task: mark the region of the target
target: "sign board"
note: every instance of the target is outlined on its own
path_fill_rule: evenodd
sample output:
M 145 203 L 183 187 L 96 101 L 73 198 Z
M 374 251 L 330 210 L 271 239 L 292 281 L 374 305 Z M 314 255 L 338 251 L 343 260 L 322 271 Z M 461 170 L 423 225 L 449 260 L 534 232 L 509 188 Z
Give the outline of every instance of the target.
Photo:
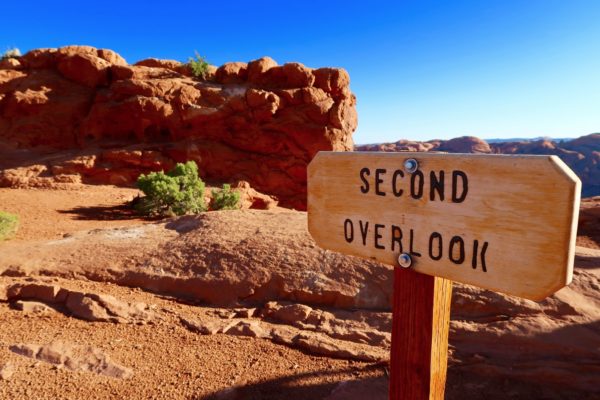
M 399 254 L 407 253 L 412 260 L 412 268 L 418 272 L 534 300 L 542 300 L 571 282 L 581 183 L 575 174 L 556 156 L 445 154 L 436 153 L 319 152 L 308 167 L 308 228 L 318 245 L 327 249 L 397 265 Z M 418 168 L 411 174 L 404 164 L 409 159 L 417 160 Z

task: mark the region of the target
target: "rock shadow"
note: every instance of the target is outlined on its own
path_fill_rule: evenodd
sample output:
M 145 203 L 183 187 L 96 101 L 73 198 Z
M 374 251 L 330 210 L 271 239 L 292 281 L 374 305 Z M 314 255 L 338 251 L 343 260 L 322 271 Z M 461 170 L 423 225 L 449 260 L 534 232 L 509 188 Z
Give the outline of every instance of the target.
M 451 363 L 448 368 L 448 374 L 446 388 L 446 399 L 450 400 L 467 398 L 464 393 L 469 392 L 469 398 L 495 400 L 518 399 L 539 399 L 554 400 L 577 399 L 585 400 L 600 399 L 600 319 L 586 323 L 573 324 L 535 335 L 527 346 L 531 350 L 537 346 L 538 350 L 529 353 L 525 350 L 515 351 L 513 356 L 505 359 L 479 354 L 460 354 L 455 353 L 455 357 L 462 359 L 461 363 Z M 523 344 L 514 344 L 514 348 L 523 348 Z
M 176 231 L 181 234 L 187 233 L 197 229 L 203 226 L 203 222 L 200 215 L 187 215 L 176 218 L 166 223 L 165 228 Z
M 575 268 L 590 269 L 595 269 L 600 268 L 600 257 L 581 255 L 576 255 L 575 258 Z

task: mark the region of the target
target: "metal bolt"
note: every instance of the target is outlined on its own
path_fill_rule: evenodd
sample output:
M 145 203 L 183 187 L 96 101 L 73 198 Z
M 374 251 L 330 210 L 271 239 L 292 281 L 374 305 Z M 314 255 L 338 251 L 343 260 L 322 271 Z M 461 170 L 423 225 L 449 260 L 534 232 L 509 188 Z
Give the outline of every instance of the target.
M 411 256 L 407 253 L 401 253 L 398 257 L 398 262 L 400 267 L 405 268 L 409 268 L 412 264 L 412 260 Z
M 404 161 L 404 169 L 409 173 L 413 173 L 418 170 L 419 165 L 416 159 L 411 158 Z

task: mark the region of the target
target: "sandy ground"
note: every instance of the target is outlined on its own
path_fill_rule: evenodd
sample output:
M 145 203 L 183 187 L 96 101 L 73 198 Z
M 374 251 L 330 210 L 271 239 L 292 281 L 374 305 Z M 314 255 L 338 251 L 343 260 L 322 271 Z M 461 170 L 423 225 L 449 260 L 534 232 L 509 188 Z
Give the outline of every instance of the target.
M 10 362 L 16 369 L 9 381 L 0 380 L 0 399 L 100 399 L 117 398 L 140 399 L 189 399 L 212 398 L 279 399 L 283 391 L 287 399 L 325 398 L 341 380 L 366 379 L 384 375 L 384 368 L 367 363 L 314 356 L 261 339 L 223 335 L 201 335 L 185 329 L 177 320 L 180 315 L 191 315 L 202 320 L 214 309 L 183 304 L 137 290 L 90 282 L 53 280 L 63 287 L 109 294 L 126 301 L 142 301 L 159 309 L 162 320 L 149 324 L 119 324 L 107 322 L 88 322 L 56 312 L 41 314 L 26 314 L 12 309 L 5 303 L 0 305 L 0 360 Z M 8 346 L 18 343 L 46 344 L 57 340 L 74 344 L 91 345 L 108 353 L 114 361 L 133 369 L 133 377 L 129 379 L 117 379 L 92 373 L 74 372 L 53 365 L 17 355 L 8 350 Z
M 88 322 L 57 312 L 30 315 L 10 308 L 8 303 L 0 303 L 0 366 L 7 362 L 16 369 L 9 380 L 0 380 L 0 399 L 108 399 L 112 398 L 151 399 L 317 399 L 325 398 L 342 382 L 349 380 L 366 380 L 386 377 L 386 369 L 378 364 L 316 356 L 262 339 L 224 335 L 200 335 L 183 328 L 175 315 L 187 314 L 199 318 L 216 309 L 189 305 L 138 290 L 113 285 L 75 280 L 59 281 L 60 285 L 85 291 L 110 294 L 127 301 L 142 301 L 168 311 L 161 313 L 166 319 L 157 323 L 140 325 L 103 322 Z M 45 239 L 57 239 L 74 232 L 153 223 L 134 216 L 121 205 L 137 195 L 138 190 L 108 186 L 82 186 L 76 189 L 56 190 L 34 189 L 0 189 L 0 209 L 20 215 L 20 228 L 12 244 Z M 91 345 L 105 351 L 116 361 L 133 369 L 135 373 L 131 379 L 121 380 L 91 373 L 75 372 L 18 355 L 8 350 L 8 346 L 18 343 L 46 344 L 57 340 L 77 344 Z
M 147 323 L 88 322 L 71 316 L 62 309 L 40 313 L 23 313 L 6 302 L 0 302 L 0 379 L 4 367 L 9 366 L 10 377 L 0 380 L 0 398 L 15 399 L 77 399 L 81 398 L 180 399 L 296 399 L 386 398 L 387 377 L 386 364 L 318 356 L 264 339 L 219 334 L 203 336 L 186 328 L 180 323 L 181 316 L 203 321 L 213 320 L 222 310 L 112 284 L 75 279 L 47 278 L 52 283 L 62 287 L 85 292 L 109 294 L 127 302 L 142 302 L 151 306 L 160 317 Z M 4 246 L 26 246 L 41 240 L 52 240 L 68 237 L 76 232 L 153 223 L 131 214 L 122 204 L 137 195 L 137 190 L 107 186 L 82 186 L 65 190 L 23 189 L 0 189 L 0 209 L 20 215 L 21 225 L 16 237 L 0 246 L 0 258 Z M 449 370 L 446 399 L 486 398 L 491 399 L 570 398 L 595 399 L 596 394 L 583 391 L 557 392 L 554 388 L 527 384 L 504 378 L 494 378 L 492 373 L 484 378 L 472 376 L 468 369 L 455 368 Z M 46 344 L 56 341 L 96 347 L 108 355 L 116 362 L 133 370 L 133 376 L 128 379 L 118 379 L 88 372 L 78 372 L 17 354 L 8 348 L 16 344 Z M 586 232 L 578 238 L 578 245 L 593 249 L 599 249 L 597 232 Z M 25 282 L 27 278 L 0 277 L 0 285 Z M 597 268 L 593 250 L 589 266 Z M 590 365 L 598 369 L 598 382 L 600 387 L 600 366 Z M 83 257 L 94 258 L 93 253 Z
M 0 188 L 0 209 L 18 215 L 20 220 L 19 229 L 13 241 L 23 241 L 45 239 L 57 239 L 68 233 L 86 230 L 135 225 L 146 222 L 122 206 L 140 193 L 137 189 L 123 188 L 109 186 L 75 185 L 71 188 L 59 190 L 39 189 L 12 189 Z

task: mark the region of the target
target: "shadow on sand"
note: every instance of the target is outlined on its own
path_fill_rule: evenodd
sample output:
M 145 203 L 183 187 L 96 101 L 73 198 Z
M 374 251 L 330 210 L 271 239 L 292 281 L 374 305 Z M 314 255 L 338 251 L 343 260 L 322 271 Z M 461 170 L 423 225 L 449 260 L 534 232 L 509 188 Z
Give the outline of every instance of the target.
M 335 399 L 357 399 L 362 398 L 376 400 L 387 400 L 388 393 L 387 389 L 388 381 L 384 375 L 382 366 L 374 364 L 360 368 L 364 372 L 370 372 L 375 375 L 355 380 L 347 376 L 358 370 L 354 368 L 340 369 L 328 371 L 317 371 L 290 375 L 274 379 L 234 386 L 203 396 L 191 396 L 188 400 L 248 400 L 253 399 L 270 400 L 283 399 L 287 400 L 320 399 L 330 398 Z M 354 387 L 349 389 L 353 394 L 349 397 L 346 389 L 342 383 L 349 380 Z M 356 388 L 363 388 L 368 390 L 367 398 L 361 390 Z M 314 378 L 319 379 L 320 383 L 309 383 Z
M 73 207 L 75 208 L 64 210 L 58 210 L 59 213 L 73 215 L 73 219 L 80 220 L 124 220 L 141 219 L 140 215 L 128 204 L 122 204 L 124 205 L 103 206 Z

